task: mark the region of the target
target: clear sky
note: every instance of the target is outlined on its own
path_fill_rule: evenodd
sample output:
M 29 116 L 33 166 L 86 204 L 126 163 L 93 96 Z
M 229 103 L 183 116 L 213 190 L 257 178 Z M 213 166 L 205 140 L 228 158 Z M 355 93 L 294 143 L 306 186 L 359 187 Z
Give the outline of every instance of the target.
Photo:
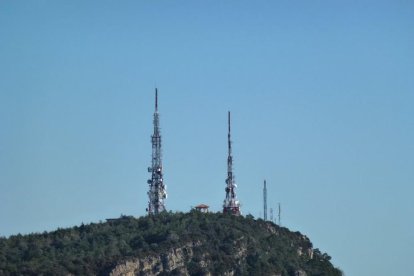
M 205 203 L 218 212 L 225 196 L 227 111 L 231 109 L 233 122 L 234 171 L 243 214 L 262 215 L 262 182 L 267 179 L 270 208 L 282 203 L 282 225 L 309 236 L 315 247 L 332 255 L 334 264 L 350 275 L 410 275 L 414 242 L 414 107 L 414 1 L 297 1 L 0 1 L 0 235 L 37 232 L 102 220 L 123 215 L 144 216 L 147 203 L 147 168 L 150 164 L 152 121 L 155 85 L 159 89 L 165 180 L 168 192 L 167 209 L 187 212 L 195 204 Z

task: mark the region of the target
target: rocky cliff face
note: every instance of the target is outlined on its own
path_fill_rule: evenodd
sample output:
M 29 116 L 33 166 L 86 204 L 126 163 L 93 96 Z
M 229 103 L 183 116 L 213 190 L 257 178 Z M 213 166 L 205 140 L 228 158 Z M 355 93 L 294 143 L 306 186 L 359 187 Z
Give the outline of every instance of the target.
M 182 247 L 171 249 L 164 253 L 154 256 L 150 256 L 143 258 L 135 258 L 121 262 L 114 267 L 110 273 L 109 276 L 126 276 L 145 275 L 149 276 L 164 275 L 191 275 L 187 267 L 194 256 L 194 248 L 203 245 L 199 242 L 189 243 Z M 208 257 L 208 254 L 204 254 L 198 261 L 197 265 L 202 268 L 207 268 L 211 261 Z M 236 274 L 232 269 L 224 273 L 225 276 L 232 276 Z M 242 250 L 238 255 L 237 258 L 241 258 L 246 257 Z M 206 271 L 202 275 L 208 276 L 212 275 L 210 272 Z
M 200 241 L 194 243 L 190 243 L 178 248 L 173 248 L 164 253 L 158 255 L 145 257 L 146 258 L 135 258 L 124 261 L 116 265 L 110 273 L 110 276 L 131 276 L 143 274 L 148 276 L 157 275 L 164 273 L 180 275 L 189 275 L 187 268 L 187 264 L 193 256 L 193 248 L 201 245 Z
M 189 261 L 193 256 L 193 245 L 188 245 L 181 248 L 173 249 L 167 252 L 157 256 L 148 257 L 140 259 L 134 258 L 117 264 L 112 270 L 109 275 L 112 276 L 127 276 L 144 275 L 148 276 L 167 275 L 177 275 L 190 276 L 187 266 Z M 295 270 L 294 275 L 297 276 L 307 276 L 307 273 L 303 270 Z M 206 259 L 202 259 L 199 263 L 200 266 L 206 268 L 210 260 Z M 233 269 L 224 273 L 225 276 L 232 276 L 237 275 Z M 207 271 L 202 274 L 205 276 L 212 276 L 213 274 Z M 273 273 L 268 276 L 283 276 L 279 273 Z M 246 257 L 241 253 L 240 258 Z
M 153 255 L 142 258 L 132 258 L 118 263 L 109 273 L 110 276 L 126 276 L 145 275 L 149 276 L 166 275 L 183 275 L 187 276 L 192 275 L 188 268 L 189 264 L 193 261 L 195 249 L 203 247 L 203 243 L 200 241 L 188 243 L 178 248 L 172 248 L 158 255 Z M 246 245 L 242 239 L 234 242 L 233 257 L 238 265 L 243 266 L 246 261 L 246 258 L 248 254 Z M 215 262 L 207 252 L 198 257 L 196 265 L 205 270 L 200 274 L 207 276 L 214 275 L 208 269 L 211 263 Z M 298 257 L 302 257 L 312 259 L 313 255 L 313 249 L 308 247 L 304 253 L 303 247 L 298 247 L 296 250 Z M 302 268 L 294 271 L 294 276 L 307 276 L 307 274 Z M 229 270 L 224 272 L 223 275 L 228 276 L 239 275 L 233 268 Z M 270 226 L 266 228 L 272 235 L 279 235 L 278 231 L 273 227 Z M 268 276 L 282 276 L 282 273 L 269 273 Z M 302 236 L 301 239 L 307 242 L 309 241 L 306 236 Z

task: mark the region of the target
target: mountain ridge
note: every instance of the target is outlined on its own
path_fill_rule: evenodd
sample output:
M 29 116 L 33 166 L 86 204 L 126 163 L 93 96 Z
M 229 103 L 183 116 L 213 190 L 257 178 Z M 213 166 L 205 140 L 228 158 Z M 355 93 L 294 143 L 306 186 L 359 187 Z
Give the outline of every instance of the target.
M 129 216 L 124 216 L 101 223 L 94 223 L 48 232 L 25 235 L 15 235 L 8 238 L 0 238 L 0 275 L 114 275 L 278 275 L 282 276 L 289 275 L 342 275 L 342 272 L 331 264 L 329 255 L 314 248 L 309 238 L 299 232 L 293 232 L 286 228 L 261 219 L 254 219 L 252 215 L 242 216 L 235 216 L 218 213 L 202 213 L 195 210 L 188 213 L 164 212 L 156 216 L 148 216 L 136 218 Z

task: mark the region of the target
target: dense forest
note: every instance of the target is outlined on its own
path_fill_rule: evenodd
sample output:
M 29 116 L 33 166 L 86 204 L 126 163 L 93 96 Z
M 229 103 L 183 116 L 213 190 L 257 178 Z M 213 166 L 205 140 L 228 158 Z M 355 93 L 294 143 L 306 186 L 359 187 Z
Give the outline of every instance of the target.
M 194 211 L 187 213 L 163 213 L 157 216 L 148 216 L 137 218 L 126 216 L 100 223 L 93 223 L 55 231 L 25 235 L 15 235 L 8 238 L 0 238 L 0 275 L 108 275 L 121 263 L 130 260 L 161 256 L 161 261 L 168 257 L 168 252 L 183 252 L 181 268 L 176 260 L 172 266 L 163 261 L 155 267 L 144 269 L 142 264 L 138 270 L 133 272 L 137 275 L 179 275 L 183 274 L 196 275 L 225 275 L 342 275 L 341 271 L 331 265 L 329 255 L 312 248 L 312 244 L 307 237 L 298 232 L 292 232 L 271 222 L 255 219 L 251 216 L 234 216 L 217 213 L 204 213 Z M 180 247 L 186 250 L 179 251 Z

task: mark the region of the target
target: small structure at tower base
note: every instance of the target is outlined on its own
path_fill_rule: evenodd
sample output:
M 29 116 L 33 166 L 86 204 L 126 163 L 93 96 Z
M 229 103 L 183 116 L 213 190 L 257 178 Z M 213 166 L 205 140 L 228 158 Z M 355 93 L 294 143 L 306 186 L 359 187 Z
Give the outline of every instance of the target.
M 209 211 L 209 206 L 204 204 L 200 204 L 196 206 L 195 205 L 194 209 L 203 213 L 208 213 Z

